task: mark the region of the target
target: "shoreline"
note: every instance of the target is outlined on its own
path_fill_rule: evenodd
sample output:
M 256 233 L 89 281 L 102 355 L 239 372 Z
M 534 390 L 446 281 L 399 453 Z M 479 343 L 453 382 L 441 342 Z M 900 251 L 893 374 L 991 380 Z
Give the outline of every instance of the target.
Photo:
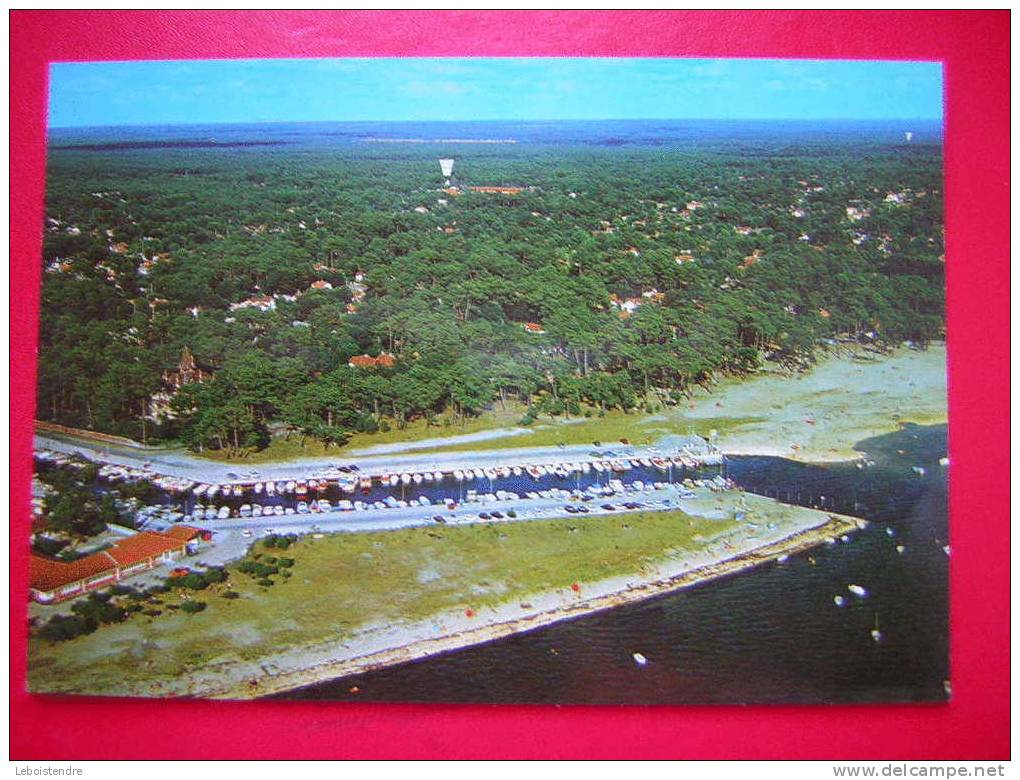
M 258 678 L 257 685 L 235 681 L 226 687 L 209 687 L 204 690 L 189 690 L 188 695 L 216 699 L 258 699 L 340 679 L 349 676 L 405 663 L 538 629 L 561 621 L 580 618 L 609 609 L 646 600 L 749 570 L 784 556 L 797 554 L 865 527 L 868 521 L 846 515 L 828 514 L 822 524 L 799 529 L 783 537 L 742 550 L 727 558 L 702 562 L 692 569 L 690 560 L 670 565 L 671 572 L 610 580 L 612 590 L 597 594 L 600 583 L 586 584 L 583 588 L 597 591 L 595 595 L 565 606 L 561 605 L 507 618 L 503 612 L 520 610 L 495 609 L 495 619 L 482 625 L 470 626 L 439 636 L 418 638 L 397 646 L 387 647 L 346 658 L 334 658 L 307 666 Z M 304 648 L 306 653 L 321 652 L 324 648 L 320 646 Z M 262 668 L 273 665 L 273 658 L 260 661 Z M 337 645 L 331 644 L 324 649 L 334 655 Z M 622 584 L 620 579 L 635 581 Z

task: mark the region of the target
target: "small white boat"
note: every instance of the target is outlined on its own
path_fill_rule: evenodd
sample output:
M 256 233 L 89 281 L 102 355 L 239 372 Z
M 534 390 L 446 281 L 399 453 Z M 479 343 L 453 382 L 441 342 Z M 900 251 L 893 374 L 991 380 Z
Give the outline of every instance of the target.
M 308 490 L 308 486 L 306 482 L 302 480 L 296 483 L 295 491 L 297 495 L 305 495 Z
M 287 481 L 285 487 L 285 491 L 288 493 L 294 493 L 297 487 L 296 482 L 292 481 Z
M 282 516 L 286 514 L 285 510 L 283 506 L 278 505 L 273 508 L 273 514 L 276 516 Z
M 265 484 L 266 495 L 275 495 L 277 491 L 276 483 L 272 481 L 267 481 Z
M 834 604 L 838 607 L 844 607 L 846 603 L 846 598 L 840 595 L 836 595 L 833 599 Z
M 636 652 L 631 655 L 636 664 L 642 666 L 647 665 L 648 659 L 641 653 Z
M 391 486 L 397 486 L 400 482 L 400 475 L 394 474 L 390 476 L 388 481 Z
M 592 467 L 596 472 L 600 473 L 604 473 L 606 469 L 604 465 L 599 461 L 592 462 Z
M 252 516 L 252 506 L 249 504 L 242 504 L 239 509 L 239 515 L 242 517 L 248 517 Z
M 261 517 L 263 514 L 263 507 L 258 504 L 252 504 L 252 517 Z
M 257 482 L 254 486 L 254 492 L 257 496 L 263 492 L 264 486 L 262 482 Z
M 539 476 L 540 477 L 548 475 L 550 471 L 547 467 L 540 465 L 535 467 L 536 470 Z
M 522 476 L 523 472 L 520 466 L 513 466 L 511 470 L 514 476 L 518 477 Z
M 297 503 L 297 512 L 300 514 L 305 514 L 309 513 L 309 508 L 307 503 L 303 501 Z
M 318 503 L 318 507 L 320 512 L 328 512 L 332 511 L 332 506 L 329 500 L 324 499 L 320 499 Z
M 897 553 L 902 555 L 904 553 L 905 549 L 906 548 L 902 545 L 897 545 L 895 549 L 896 549 Z
M 218 519 L 226 519 L 230 517 L 230 507 L 225 505 L 219 508 L 217 515 Z
M 458 481 L 463 481 L 465 477 L 464 472 L 456 468 L 453 473 L 454 479 Z
M 423 495 L 417 499 L 421 506 L 427 506 L 431 505 L 431 500 L 427 497 Z
M 886 533 L 889 537 L 893 537 L 895 534 L 894 528 L 888 527 L 886 529 Z
M 943 457 L 939 459 L 939 465 L 943 467 L 947 467 L 949 464 L 949 458 L 947 457 Z
M 422 476 L 424 482 L 428 483 L 432 483 L 435 479 L 434 475 L 430 472 L 425 472 Z
M 412 480 L 416 485 L 422 483 L 424 478 L 422 474 L 416 473 L 412 475 Z
M 920 476 L 924 476 L 926 472 L 924 468 L 920 466 L 913 466 L 912 471 Z
M 862 586 L 854 584 L 850 584 L 848 587 L 848 591 L 857 596 L 861 598 L 864 598 L 868 596 L 868 590 Z
M 479 468 L 473 468 L 472 472 L 475 478 L 478 479 L 484 478 L 485 474 L 483 470 Z
M 433 473 L 433 477 L 434 481 L 438 483 L 442 481 L 444 477 L 443 476 L 442 472 L 437 471 Z
M 411 475 L 407 473 L 402 473 L 399 478 L 400 482 L 405 485 L 410 484 L 412 480 Z
M 292 507 L 285 507 L 284 510 L 284 515 L 295 515 L 295 509 Z
M 494 469 L 490 468 L 483 469 L 484 476 L 491 480 L 496 479 L 498 475 Z
M 950 545 L 946 545 L 941 548 L 947 557 L 950 556 Z
M 194 488 L 193 492 L 196 497 L 204 495 L 209 489 L 209 485 L 201 484 Z
M 307 484 L 308 490 L 319 490 L 319 485 L 318 481 L 314 479 L 310 479 Z
M 354 504 L 349 500 L 344 499 L 337 502 L 337 509 L 341 511 L 350 511 L 354 509 Z
M 215 506 L 210 505 L 206 507 L 204 514 L 206 520 L 213 520 L 217 518 L 217 510 Z

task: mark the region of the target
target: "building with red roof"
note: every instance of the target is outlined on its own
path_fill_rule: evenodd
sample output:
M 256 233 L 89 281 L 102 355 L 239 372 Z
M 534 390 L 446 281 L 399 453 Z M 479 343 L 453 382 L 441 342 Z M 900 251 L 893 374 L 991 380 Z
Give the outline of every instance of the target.
M 118 540 L 110 547 L 73 561 L 64 561 L 34 553 L 30 557 L 30 595 L 36 602 L 53 603 L 76 597 L 92 590 L 105 587 L 196 550 L 199 538 L 206 539 L 208 533 L 190 526 L 173 526 L 165 532 L 145 531 Z
M 394 366 L 396 362 L 395 356 L 389 353 L 383 352 L 377 357 L 373 357 L 365 354 L 352 357 L 348 363 L 349 367 L 356 368 L 390 368 Z

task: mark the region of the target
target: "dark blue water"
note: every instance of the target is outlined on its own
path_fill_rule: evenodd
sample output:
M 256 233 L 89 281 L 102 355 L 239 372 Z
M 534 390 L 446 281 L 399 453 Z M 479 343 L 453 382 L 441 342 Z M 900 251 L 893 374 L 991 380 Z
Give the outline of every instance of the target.
M 676 593 L 431 658 L 313 686 L 279 698 L 522 703 L 724 703 L 944 701 L 948 671 L 948 558 L 942 548 L 947 542 L 947 474 L 937 460 L 946 453 L 946 426 L 910 427 L 857 445 L 875 464 L 859 470 L 854 464 L 806 465 L 774 458 L 750 457 L 729 459 L 727 473 L 750 490 L 810 505 L 824 495 L 837 511 L 857 512 L 873 522 L 848 543 L 821 547 L 788 560 Z M 863 584 L 871 592 L 865 600 L 849 596 L 849 583 Z M 650 659 L 646 667 L 637 666 L 631 658 L 636 651 Z M 849 598 L 846 609 L 832 604 L 836 593 Z M 877 623 L 884 638 L 876 644 L 869 634 Z M 913 472 L 913 465 L 925 468 L 924 476 Z
M 557 146 L 645 147 L 680 148 L 788 144 L 802 146 L 837 144 L 896 145 L 907 149 L 942 143 L 941 124 L 930 121 L 864 121 L 842 120 L 815 121 L 721 120 L 603 120 L 598 121 L 514 122 L 510 121 L 436 122 L 328 122 L 78 128 L 54 128 L 49 131 L 50 147 L 91 146 L 90 151 L 118 150 L 137 153 L 140 144 L 169 144 L 171 148 L 185 148 L 191 155 L 205 148 L 265 148 L 251 145 L 272 144 L 295 149 L 328 147 L 363 146 L 375 139 L 423 139 L 439 146 L 454 146 L 444 142 L 449 139 L 514 139 L 518 146 L 552 145 Z M 488 153 L 508 146 L 457 146 L 460 152 Z M 384 143 L 375 147 L 390 154 L 409 147 Z M 907 129 L 915 134 L 909 147 L 903 140 Z

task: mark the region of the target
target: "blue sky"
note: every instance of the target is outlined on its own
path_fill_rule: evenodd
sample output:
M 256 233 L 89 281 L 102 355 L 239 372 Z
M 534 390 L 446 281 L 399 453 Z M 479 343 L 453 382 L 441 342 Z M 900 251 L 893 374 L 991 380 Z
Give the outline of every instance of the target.
M 428 59 L 362 59 L 247 60 L 56 63 L 51 66 L 49 125 L 54 127 L 155 124 L 355 120 L 455 120 L 478 119 L 527 120 L 657 118 L 766 119 L 942 119 L 942 75 L 940 63 L 913 62 L 699 59 Z

